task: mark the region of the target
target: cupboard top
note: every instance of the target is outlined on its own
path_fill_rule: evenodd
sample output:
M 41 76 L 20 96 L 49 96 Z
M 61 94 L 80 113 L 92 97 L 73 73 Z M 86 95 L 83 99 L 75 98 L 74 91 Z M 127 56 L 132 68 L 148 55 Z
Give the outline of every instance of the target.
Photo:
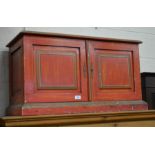
M 30 36 L 38 36 L 53 37 L 69 38 L 75 39 L 96 40 L 106 41 L 111 42 L 109 41 L 114 42 L 120 42 L 129 43 L 138 44 L 142 43 L 142 42 L 138 40 L 134 40 L 120 39 L 110 38 L 96 37 L 90 36 L 74 35 L 63 34 L 57 33 L 50 33 L 38 32 L 28 31 L 24 31 L 22 32 L 21 32 L 12 40 L 7 44 L 7 47 L 9 47 L 13 45 L 17 40 L 21 38 L 25 35 Z

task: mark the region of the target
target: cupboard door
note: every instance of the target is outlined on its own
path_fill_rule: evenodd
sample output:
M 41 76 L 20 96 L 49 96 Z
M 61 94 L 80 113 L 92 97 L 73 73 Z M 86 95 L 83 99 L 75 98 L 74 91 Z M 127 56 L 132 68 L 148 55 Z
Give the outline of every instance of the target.
M 89 53 L 88 52 L 89 64 L 89 77 L 90 75 L 89 82 L 90 89 L 89 96 L 90 100 L 94 101 L 103 100 L 141 100 L 140 76 L 139 71 L 139 59 L 138 48 L 136 44 L 119 43 L 115 42 L 107 42 L 93 41 L 89 41 L 87 42 Z
M 25 50 L 25 82 L 26 102 L 59 102 L 84 101 L 88 101 L 87 84 L 87 69 L 86 60 L 85 41 L 79 40 L 74 40 L 58 38 L 48 38 L 32 37 L 28 37 L 24 39 L 26 43 Z

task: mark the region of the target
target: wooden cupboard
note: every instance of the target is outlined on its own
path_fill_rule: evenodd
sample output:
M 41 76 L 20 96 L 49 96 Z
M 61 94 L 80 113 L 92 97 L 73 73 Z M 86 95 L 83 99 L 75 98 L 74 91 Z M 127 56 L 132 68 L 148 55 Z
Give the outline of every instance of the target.
M 10 49 L 10 105 L 7 112 L 12 115 L 31 115 L 52 114 L 81 113 L 113 111 L 139 110 L 143 110 L 147 109 L 147 104 L 142 101 L 141 92 L 141 85 L 139 67 L 139 56 L 138 47 L 139 41 L 123 40 L 115 39 L 97 38 L 56 34 L 39 33 L 31 32 L 22 32 L 14 38 L 8 45 Z

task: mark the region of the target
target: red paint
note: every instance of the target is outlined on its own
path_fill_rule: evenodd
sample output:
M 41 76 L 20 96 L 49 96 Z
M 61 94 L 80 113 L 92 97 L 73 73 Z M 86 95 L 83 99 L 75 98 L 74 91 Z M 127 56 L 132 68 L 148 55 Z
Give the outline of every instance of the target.
M 75 101 L 75 95 L 81 95 L 81 101 L 88 101 L 87 88 L 87 74 L 85 78 L 82 68 L 86 62 L 85 42 L 81 40 L 73 40 L 57 38 L 51 38 L 33 37 L 25 36 L 24 39 L 25 48 L 24 49 L 24 58 L 25 69 L 24 67 L 25 73 L 24 77 L 25 79 L 25 99 L 27 103 L 46 102 L 66 102 Z
M 91 68 L 93 68 L 93 74 L 90 79 L 90 84 L 92 87 L 92 97 L 91 97 L 93 101 L 112 100 L 140 100 L 142 99 L 141 92 L 141 85 L 139 65 L 139 56 L 138 45 L 134 44 L 123 43 L 109 42 L 93 41 L 89 41 L 88 43 L 88 47 L 90 52 L 91 60 L 90 58 Z
M 148 110 L 148 109 L 147 105 L 142 104 L 139 104 L 135 105 L 112 105 L 94 106 L 79 106 L 73 107 L 65 106 L 67 107 L 50 108 L 28 108 L 16 109 L 12 110 L 12 115 L 21 115 L 25 116 L 32 115 L 58 115 L 69 114 L 86 113 L 95 113 L 108 112 L 112 112 L 127 111 Z
M 15 115 L 37 115 L 50 114 L 54 115 L 60 114 L 79 113 L 102 112 L 137 110 L 142 110 L 147 109 L 147 106 L 142 104 L 136 105 L 127 104 L 125 105 L 103 105 L 89 106 L 91 105 L 83 106 L 70 106 L 70 102 L 80 102 L 105 101 L 137 101 L 141 100 L 141 85 L 140 78 L 139 59 L 138 42 L 125 41 L 108 39 L 104 39 L 99 41 L 91 38 L 91 41 L 87 38 L 55 36 L 42 34 L 38 35 L 30 33 L 24 33 L 23 35 L 19 35 L 9 46 L 10 50 L 10 95 L 11 101 L 10 110 L 10 114 Z M 26 105 L 36 103 L 40 104 L 43 103 L 66 103 L 64 107 L 60 108 L 52 108 L 44 106 L 39 106 L 35 108 L 31 108 L 27 109 L 22 105 Z M 21 105 L 17 108 L 15 105 Z

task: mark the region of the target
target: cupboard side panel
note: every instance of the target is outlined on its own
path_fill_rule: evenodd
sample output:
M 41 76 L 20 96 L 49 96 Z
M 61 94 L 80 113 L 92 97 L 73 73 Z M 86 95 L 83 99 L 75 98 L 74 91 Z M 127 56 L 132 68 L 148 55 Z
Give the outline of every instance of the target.
M 23 63 L 23 43 L 21 38 L 19 41 L 14 44 L 14 45 L 10 47 L 9 60 L 9 66 L 10 88 L 10 103 L 13 104 L 22 104 L 24 101 L 24 81 L 23 68 L 24 70 Z

